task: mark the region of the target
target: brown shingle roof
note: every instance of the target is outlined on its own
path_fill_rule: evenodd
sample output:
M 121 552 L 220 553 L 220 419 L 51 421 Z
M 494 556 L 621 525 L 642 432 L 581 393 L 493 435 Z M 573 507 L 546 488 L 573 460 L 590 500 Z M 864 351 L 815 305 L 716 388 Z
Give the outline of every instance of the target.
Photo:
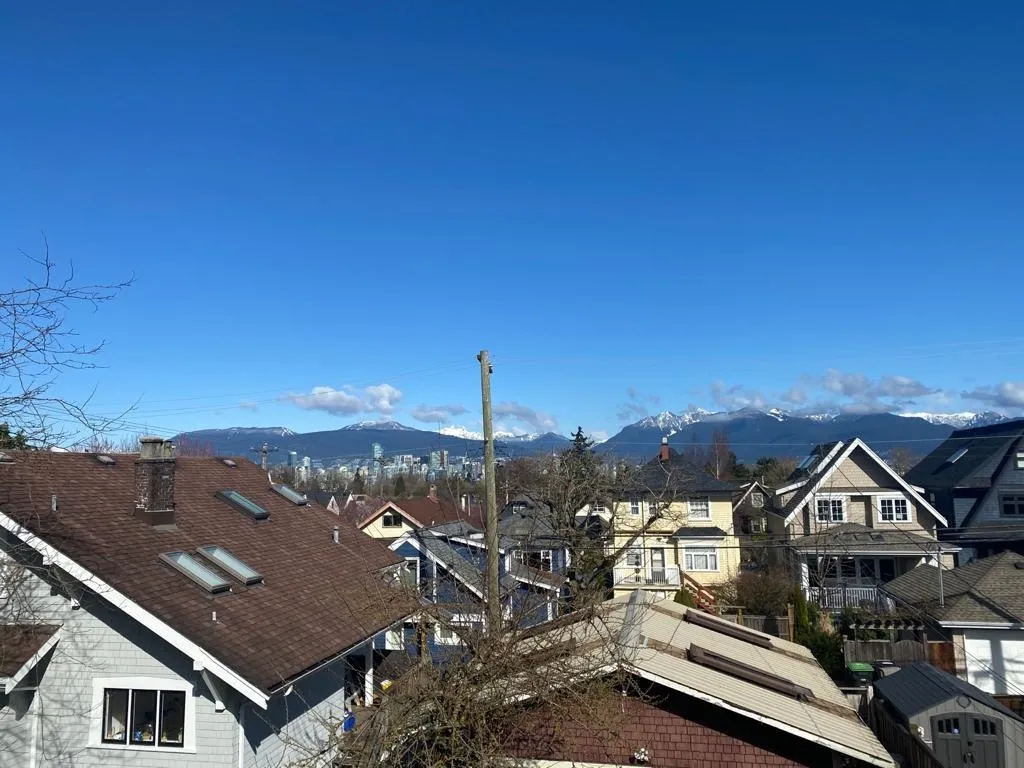
M 8 677 L 15 674 L 27 661 L 32 658 L 55 633 L 60 627 L 45 625 L 0 625 L 0 677 Z
M 380 506 L 370 515 L 362 521 L 361 526 L 373 519 L 385 504 L 391 504 L 409 516 L 423 527 L 430 527 L 438 524 L 461 521 L 467 522 L 477 528 L 483 528 L 482 514 L 479 506 L 470 505 L 466 511 L 462 509 L 457 505 L 441 498 L 420 497 L 381 501 Z
M 104 466 L 91 454 L 28 452 L 10 452 L 15 462 L 0 464 L 0 510 L 26 527 L 263 690 L 271 691 L 282 683 L 356 645 L 410 612 L 406 599 L 386 585 L 378 570 L 399 562 L 395 554 L 316 504 L 297 507 L 270 489 L 266 474 L 250 461 L 239 458 L 234 469 L 215 458 L 177 458 L 174 493 L 176 525 L 157 529 L 133 516 L 136 455 L 118 454 L 114 466 Z M 198 547 L 221 545 L 263 575 L 265 583 L 248 588 L 228 576 L 232 591 L 213 597 L 160 559 L 160 554 L 177 550 L 194 553 Z M 220 489 L 235 489 L 270 512 L 269 520 L 258 522 L 214 495 Z M 331 531 L 338 526 L 339 543 L 334 545 Z M 55 494 L 58 510 L 54 516 L 49 510 Z

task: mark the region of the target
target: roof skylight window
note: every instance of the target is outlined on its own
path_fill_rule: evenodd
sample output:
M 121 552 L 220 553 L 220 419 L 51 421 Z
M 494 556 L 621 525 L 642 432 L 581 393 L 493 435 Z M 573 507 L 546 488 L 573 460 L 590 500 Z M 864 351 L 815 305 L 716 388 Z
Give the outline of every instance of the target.
M 14 459 L 10 454 L 0 451 L 0 463 L 13 463 Z
M 814 698 L 813 691 L 790 680 L 764 671 L 753 666 L 713 652 L 698 646 L 691 644 L 688 655 L 692 662 L 711 668 L 729 675 L 797 699 L 803 701 Z
M 108 466 L 116 464 L 115 460 L 111 455 L 99 453 L 101 454 L 95 454 L 96 460 L 101 464 Z
M 189 554 L 181 551 L 176 551 L 159 555 L 162 560 L 201 586 L 208 592 L 215 594 L 230 590 L 230 583 L 212 570 L 201 563 Z
M 257 504 L 238 492 L 230 489 L 226 489 L 217 491 L 216 495 L 234 506 L 244 512 L 254 520 L 265 520 L 269 518 L 269 512 Z
M 262 583 L 263 579 L 262 575 L 223 547 L 216 545 L 200 547 L 198 554 L 215 564 L 247 586 Z
M 948 463 L 953 464 L 961 458 L 968 452 L 968 448 L 965 447 L 957 450 L 948 460 Z
M 271 487 L 274 491 L 292 503 L 300 506 L 308 504 L 308 500 L 305 494 L 299 492 L 288 485 L 280 484 L 272 484 Z
M 233 468 L 237 467 L 237 463 L 233 459 L 227 458 L 221 458 L 221 462 L 225 465 L 229 467 Z
M 686 613 L 684 620 L 688 622 L 752 644 L 764 648 L 772 648 L 770 639 L 744 627 L 725 621 L 713 618 L 705 613 L 690 609 Z
M 812 453 L 805 458 L 797 467 L 798 470 L 802 470 L 807 469 L 817 461 L 819 457 L 817 453 Z

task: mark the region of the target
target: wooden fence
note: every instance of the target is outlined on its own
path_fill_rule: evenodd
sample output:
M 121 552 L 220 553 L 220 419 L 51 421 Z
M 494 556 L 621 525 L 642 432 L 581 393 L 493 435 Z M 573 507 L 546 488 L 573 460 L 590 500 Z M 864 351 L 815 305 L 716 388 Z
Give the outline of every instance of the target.
M 859 662 L 891 661 L 900 666 L 908 665 L 918 661 L 927 662 L 944 671 L 955 674 L 955 667 L 952 642 L 943 641 L 929 641 L 905 640 L 895 641 L 879 639 L 858 641 L 852 640 L 844 640 L 844 655 L 846 663 Z
M 745 627 L 784 639 L 792 639 L 790 624 L 790 619 L 786 617 L 751 615 L 739 611 L 734 613 L 723 612 L 719 613 L 720 618 Z M 719 611 L 728 610 L 727 606 L 720 606 Z
M 900 723 L 893 719 L 879 699 L 874 699 L 868 706 L 868 722 L 871 728 L 882 744 L 890 753 L 898 754 L 902 759 L 901 768 L 945 768 L 932 751 L 917 735 L 911 733 Z

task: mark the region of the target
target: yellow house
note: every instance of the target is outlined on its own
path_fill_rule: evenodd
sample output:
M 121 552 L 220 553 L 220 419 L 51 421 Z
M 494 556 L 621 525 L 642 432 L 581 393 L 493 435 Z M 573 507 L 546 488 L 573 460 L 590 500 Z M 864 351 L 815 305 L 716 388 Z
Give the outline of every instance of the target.
M 613 538 L 612 551 L 621 553 L 613 569 L 613 586 L 616 597 L 636 589 L 652 590 L 667 597 L 681 588 L 689 589 L 702 602 L 712 601 L 707 589 L 728 582 L 737 575 L 740 564 L 740 545 L 733 524 L 733 501 L 734 484 L 719 480 L 689 463 L 663 440 L 659 455 L 641 468 L 631 483 L 627 497 L 616 502 L 612 511 Z

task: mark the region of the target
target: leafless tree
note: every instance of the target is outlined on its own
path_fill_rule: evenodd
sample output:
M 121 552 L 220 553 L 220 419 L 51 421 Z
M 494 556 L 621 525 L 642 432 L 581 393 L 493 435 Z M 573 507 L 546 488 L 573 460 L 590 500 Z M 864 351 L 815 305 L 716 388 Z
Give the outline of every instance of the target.
M 110 301 L 131 283 L 94 284 L 78 281 L 72 267 L 63 273 L 51 256 L 44 238 L 43 255 L 38 257 L 22 252 L 31 273 L 23 283 L 0 292 L 0 422 L 9 425 L 11 434 L 21 435 L 30 445 L 45 446 L 62 444 L 73 435 L 102 433 L 117 425 L 118 417 L 100 417 L 90 409 L 90 403 L 70 400 L 55 393 L 54 386 L 61 373 L 94 367 L 103 342 L 82 341 L 68 321 L 72 314 L 81 309 L 94 309 Z
M 902 477 L 920 461 L 921 457 L 908 448 L 904 447 L 894 447 L 889 454 L 889 465 Z

